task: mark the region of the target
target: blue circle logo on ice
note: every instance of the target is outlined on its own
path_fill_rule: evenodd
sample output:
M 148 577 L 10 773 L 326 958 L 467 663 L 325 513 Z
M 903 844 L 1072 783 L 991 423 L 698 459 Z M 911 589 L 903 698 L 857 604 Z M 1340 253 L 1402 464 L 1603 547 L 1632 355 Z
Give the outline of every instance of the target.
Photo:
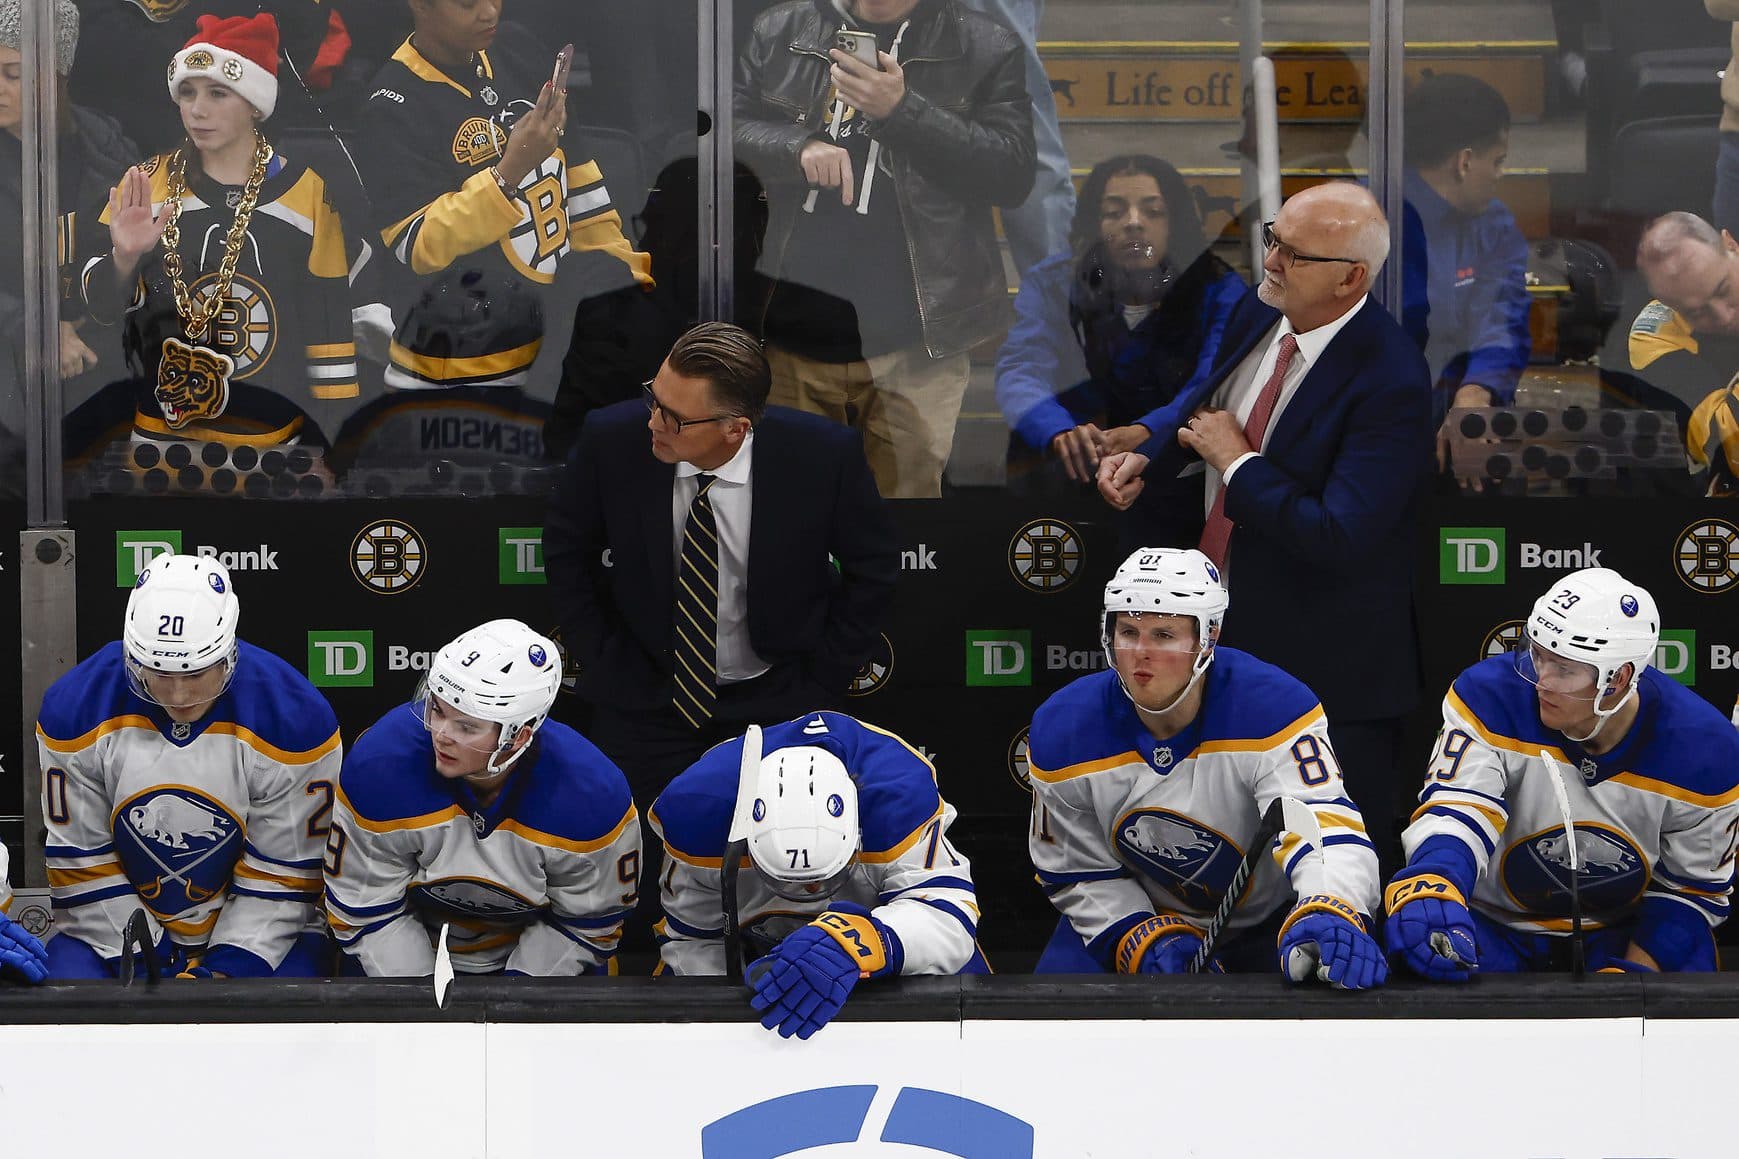
M 1577 878 L 1584 913 L 1608 912 L 1628 908 L 1641 896 L 1648 883 L 1647 861 L 1641 849 L 1621 830 L 1595 823 L 1578 821 L 1575 831 L 1579 868 Z M 1570 846 L 1562 824 L 1522 838 L 1505 851 L 1500 866 L 1500 880 L 1508 894 L 1524 912 L 1551 917 L 1570 917 Z
M 702 1159 L 761 1159 L 776 1155 L 798 1155 L 813 1149 L 828 1148 L 826 1154 L 874 1156 L 954 1156 L 958 1159 L 1033 1159 L 1035 1132 L 1031 1124 L 1002 1110 L 962 1096 L 916 1087 L 899 1087 L 884 1118 L 873 1114 L 879 1090 L 875 1084 L 826 1087 L 796 1092 L 755 1103 L 706 1125 L 701 1134 Z
M 227 891 L 242 848 L 243 826 L 222 804 L 203 794 L 182 786 L 156 786 L 125 799 L 114 812 L 113 829 L 117 854 L 140 898 L 160 918 L 174 918 Z
M 1228 888 L 1242 856 L 1240 849 L 1223 835 L 1182 814 L 1162 808 L 1137 809 L 1123 816 L 1115 827 L 1114 841 L 1123 861 L 1150 877 L 1194 911 L 1212 911 Z

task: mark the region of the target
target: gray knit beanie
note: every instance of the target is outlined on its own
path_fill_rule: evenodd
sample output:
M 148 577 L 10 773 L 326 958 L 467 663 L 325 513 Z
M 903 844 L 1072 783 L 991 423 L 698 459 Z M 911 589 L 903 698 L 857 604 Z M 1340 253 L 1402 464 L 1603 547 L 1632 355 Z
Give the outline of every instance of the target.
M 62 77 L 69 74 L 73 63 L 79 32 L 79 13 L 72 0 L 53 0 L 56 41 L 55 48 L 56 70 Z M 22 52 L 21 17 L 21 0 L 0 0 L 0 45 Z

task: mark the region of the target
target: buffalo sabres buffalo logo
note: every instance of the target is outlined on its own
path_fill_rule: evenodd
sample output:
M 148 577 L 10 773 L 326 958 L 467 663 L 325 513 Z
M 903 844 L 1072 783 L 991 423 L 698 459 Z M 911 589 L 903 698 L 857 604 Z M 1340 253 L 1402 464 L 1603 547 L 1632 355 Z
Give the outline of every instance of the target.
M 155 396 L 167 424 L 173 430 L 178 430 L 197 420 L 218 418 L 226 411 L 230 397 L 230 379 L 235 369 L 235 362 L 228 355 L 184 343 L 172 336 L 163 340 Z
M 456 132 L 452 144 L 452 154 L 456 162 L 462 165 L 473 166 L 495 160 L 501 156 L 508 136 L 499 125 L 484 117 L 472 117 L 464 121 Z
M 523 925 L 534 919 L 541 909 L 537 904 L 493 883 L 471 878 L 442 878 L 413 886 L 411 892 L 413 904 L 422 912 L 435 914 L 442 918 L 485 922 L 493 924 Z
M 159 918 L 173 918 L 224 893 L 241 852 L 243 828 L 239 820 L 217 802 L 191 788 L 162 785 L 126 799 L 115 811 L 112 825 L 117 853 L 139 896 Z
M 758 915 L 742 926 L 741 932 L 745 945 L 746 957 L 750 960 L 761 958 L 772 952 L 775 947 L 787 937 L 811 923 L 822 908 L 827 899 L 818 896 L 816 911 L 808 913 L 795 913 L 787 911 L 775 911 Z
M 1243 855 L 1237 847 L 1221 835 L 1180 814 L 1164 809 L 1141 809 L 1125 815 L 1116 826 L 1114 840 L 1121 859 L 1164 887 L 1193 911 L 1209 911 L 1218 906 Z
M 1639 898 L 1649 882 L 1645 854 L 1621 831 L 1604 825 L 1578 821 L 1575 828 L 1577 858 L 1580 867 L 1577 879 L 1583 911 L 1594 913 L 1615 911 L 1629 906 Z M 1515 843 L 1505 852 L 1500 869 L 1501 883 L 1522 910 L 1552 917 L 1570 917 L 1570 844 L 1562 825 L 1535 833 Z

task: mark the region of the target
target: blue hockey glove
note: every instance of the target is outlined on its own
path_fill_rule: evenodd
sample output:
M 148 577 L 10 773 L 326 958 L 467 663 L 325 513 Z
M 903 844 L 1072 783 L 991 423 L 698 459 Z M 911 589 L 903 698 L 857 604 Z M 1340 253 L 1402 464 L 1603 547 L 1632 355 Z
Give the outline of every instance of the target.
M 1278 945 L 1281 971 L 1294 983 L 1317 977 L 1340 989 L 1365 989 L 1381 985 L 1387 978 L 1389 968 L 1377 943 L 1366 932 L 1364 921 L 1354 905 L 1331 895 L 1312 895 L 1301 898 L 1278 932 Z
M 0 913 L 0 976 L 19 978 L 31 984 L 40 983 L 48 977 L 48 961 L 46 951 L 40 942 L 22 926 Z
M 865 912 L 858 913 L 832 910 L 782 940 L 769 955 L 751 964 L 747 973 L 755 990 L 750 1004 L 763 1014 L 762 1025 L 788 1038 L 794 1035 L 805 1040 L 836 1016 L 858 980 L 889 972 L 891 963 L 903 958 L 891 929 Z
M 1123 974 L 1185 974 L 1203 941 L 1199 929 L 1187 922 L 1170 915 L 1156 915 L 1131 928 L 1119 941 L 1115 957 L 1116 971 Z
M 1384 934 L 1389 955 L 1399 958 L 1410 970 L 1432 981 L 1464 982 L 1478 967 L 1477 945 L 1471 914 L 1459 889 L 1445 877 L 1428 873 L 1395 880 L 1385 893 L 1385 905 L 1389 915 Z

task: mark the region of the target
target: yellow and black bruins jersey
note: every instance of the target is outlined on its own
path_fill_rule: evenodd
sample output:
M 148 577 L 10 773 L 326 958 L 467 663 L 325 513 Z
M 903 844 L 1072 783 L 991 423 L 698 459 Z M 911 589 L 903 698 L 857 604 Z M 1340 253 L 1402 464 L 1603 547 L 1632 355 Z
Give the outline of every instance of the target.
M 96 217 L 101 228 L 80 232 L 76 269 L 79 293 L 94 320 L 108 325 L 125 318 L 129 351 L 141 374 L 135 400 L 134 435 L 149 440 L 201 440 L 236 445 L 324 444 L 324 438 L 302 410 L 302 399 L 343 400 L 359 395 L 357 355 L 352 327 L 350 283 L 372 253 L 359 235 L 347 233 L 318 172 L 273 153 L 227 297 L 206 335 L 196 343 L 186 335 L 162 261 L 161 245 L 146 258 L 130 291 L 118 287 L 113 269 L 106 207 Z M 211 181 L 190 164 L 179 223 L 183 276 L 194 299 L 202 300 L 216 284 L 240 191 Z M 165 213 L 172 153 L 146 161 L 154 213 Z M 197 361 L 213 353 L 227 357 L 234 366 L 225 378 L 201 373 Z
M 553 283 L 557 266 L 568 253 L 590 250 L 623 263 L 635 282 L 651 285 L 649 258 L 631 247 L 595 161 L 571 159 L 560 146 L 522 179 L 514 197 L 507 198 L 488 171 L 500 161 L 515 120 L 532 109 L 544 79 L 500 47 L 477 56 L 477 75 L 451 77 L 424 57 L 407 39 L 377 75 L 363 114 L 364 147 L 357 154 L 387 249 L 417 277 L 417 296 L 399 305 L 387 385 L 400 389 L 524 385 L 544 335 L 539 287 Z M 572 148 L 577 137 L 570 132 L 563 143 Z

